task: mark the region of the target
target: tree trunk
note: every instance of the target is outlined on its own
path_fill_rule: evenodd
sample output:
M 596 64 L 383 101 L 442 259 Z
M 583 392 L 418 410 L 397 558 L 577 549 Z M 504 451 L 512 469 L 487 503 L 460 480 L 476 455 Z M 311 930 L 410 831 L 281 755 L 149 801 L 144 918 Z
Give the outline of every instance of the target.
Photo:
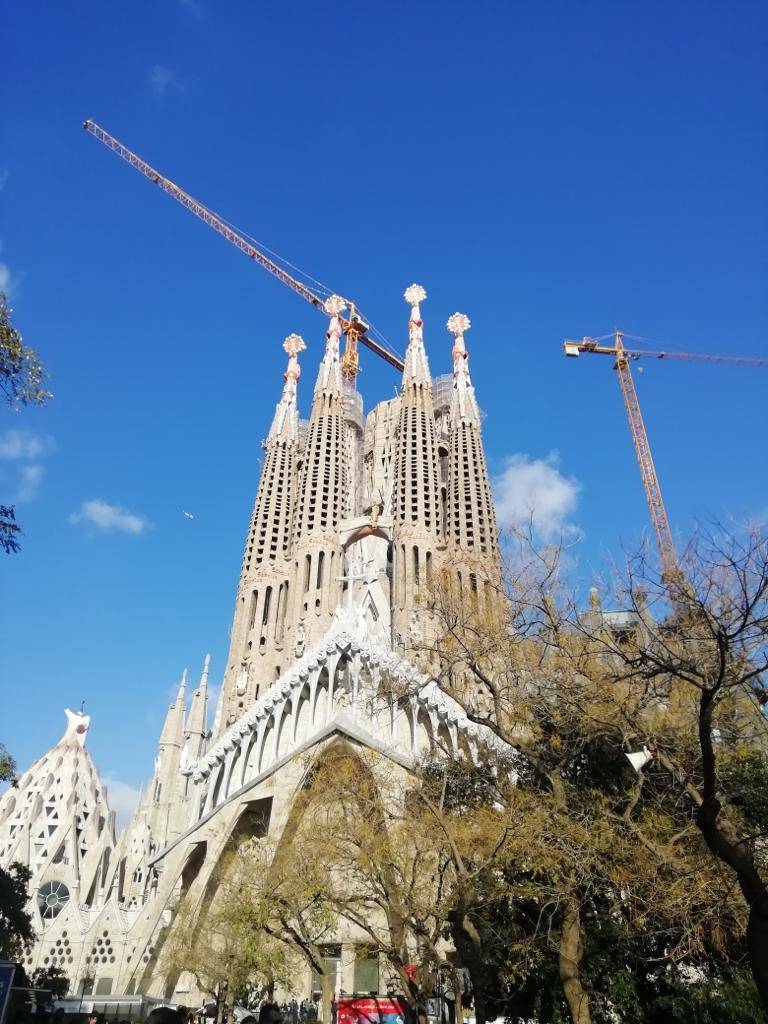
M 327 974 L 323 972 L 320 976 L 322 995 L 322 1014 L 323 1024 L 332 1024 L 332 1012 L 333 990 L 331 981 Z
M 559 952 L 559 973 L 572 1024 L 591 1024 L 591 1019 L 588 995 L 582 984 L 580 976 L 580 966 L 583 953 L 579 902 L 575 895 L 571 894 L 567 897 L 562 919 Z
M 715 749 L 712 734 L 715 694 L 706 690 L 700 698 L 698 731 L 702 756 L 703 784 L 702 801 L 697 811 L 696 822 L 710 851 L 734 871 L 749 909 L 747 940 L 751 971 L 763 1008 L 768 1015 L 768 889 L 755 863 L 750 846 L 739 841 L 738 835 L 734 835 L 727 822 L 720 820 L 721 805 L 717 795 L 717 783 Z
M 224 1014 L 226 1006 L 227 986 L 225 984 L 218 987 L 217 999 L 216 1024 L 222 1024 Z
M 451 931 L 458 954 L 462 963 L 468 970 L 472 984 L 476 1020 L 476 1024 L 485 1024 L 487 1017 L 487 1009 L 485 997 L 485 983 L 482 941 L 473 923 L 461 907 L 455 914 L 450 915 Z M 457 1009 L 461 999 L 461 992 L 456 991 Z
M 747 930 L 747 943 L 752 974 L 763 1008 L 768 1018 L 768 898 L 764 897 L 750 907 Z

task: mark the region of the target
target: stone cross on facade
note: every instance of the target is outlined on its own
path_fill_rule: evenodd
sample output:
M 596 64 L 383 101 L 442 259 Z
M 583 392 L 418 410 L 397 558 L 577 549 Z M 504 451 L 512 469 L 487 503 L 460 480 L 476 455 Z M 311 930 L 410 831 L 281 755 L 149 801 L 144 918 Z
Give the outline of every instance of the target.
M 354 584 L 357 582 L 365 582 L 369 579 L 365 568 L 373 561 L 364 562 L 360 560 L 351 563 L 348 575 L 337 576 L 335 581 L 349 584 L 347 594 L 347 608 L 352 609 L 354 601 Z

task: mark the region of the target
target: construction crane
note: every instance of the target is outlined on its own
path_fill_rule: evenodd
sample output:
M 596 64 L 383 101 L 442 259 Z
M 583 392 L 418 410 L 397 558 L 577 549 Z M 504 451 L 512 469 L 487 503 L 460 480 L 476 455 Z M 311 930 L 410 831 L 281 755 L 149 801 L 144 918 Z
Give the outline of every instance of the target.
M 294 277 L 247 240 L 214 213 L 131 151 L 92 120 L 85 120 L 83 128 L 174 199 L 189 210 L 233 245 L 320 311 L 324 312 L 324 300 L 306 285 Z M 345 349 L 341 361 L 341 370 L 346 383 L 353 385 L 359 372 L 358 344 L 361 344 L 400 371 L 404 369 L 402 360 L 385 346 L 370 335 L 370 326 L 356 312 L 354 304 L 349 303 L 350 317 L 339 317 L 345 337 Z
M 661 560 L 663 574 L 668 579 L 679 574 L 674 546 L 659 483 L 630 368 L 630 362 L 643 358 L 685 360 L 725 363 L 757 367 L 768 366 L 768 359 L 677 352 L 625 347 L 624 338 L 636 341 L 644 341 L 617 330 L 612 334 L 594 338 L 584 337 L 581 341 L 565 340 L 562 345 L 566 356 L 577 357 L 582 354 L 608 355 L 615 359 L 614 365 L 620 384 Z

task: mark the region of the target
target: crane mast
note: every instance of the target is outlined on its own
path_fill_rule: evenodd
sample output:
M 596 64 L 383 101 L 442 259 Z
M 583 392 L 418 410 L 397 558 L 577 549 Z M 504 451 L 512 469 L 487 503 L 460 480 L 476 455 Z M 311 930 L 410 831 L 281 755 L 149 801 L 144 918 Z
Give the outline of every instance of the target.
M 214 213 L 187 193 L 172 181 L 164 176 L 90 119 L 82 123 L 85 130 L 214 230 L 256 263 L 320 311 L 324 312 L 324 300 L 299 280 L 295 278 L 248 241 Z M 354 305 L 350 304 L 350 317 L 339 317 L 345 337 L 346 347 L 341 360 L 342 373 L 347 381 L 353 383 L 359 371 L 357 348 L 358 342 L 402 372 L 404 362 L 368 334 L 369 326 L 356 314 Z
M 659 483 L 627 356 L 624 352 L 621 333 L 617 331 L 615 335 L 615 343 L 617 356 L 615 367 L 620 383 L 644 488 L 663 568 L 664 574 L 668 575 L 676 570 L 677 561 L 673 542 Z
M 660 351 L 640 348 L 627 348 L 624 343 L 625 334 L 618 330 L 612 335 L 595 339 L 586 337 L 580 341 L 566 340 L 562 345 L 567 356 L 576 357 L 582 354 L 595 354 L 612 356 L 620 385 L 644 488 L 664 574 L 668 580 L 679 573 L 674 546 L 658 479 L 630 368 L 630 360 L 642 358 L 669 359 L 727 363 L 751 366 L 768 366 L 768 360 L 743 357 Z M 610 336 L 612 345 L 603 344 Z

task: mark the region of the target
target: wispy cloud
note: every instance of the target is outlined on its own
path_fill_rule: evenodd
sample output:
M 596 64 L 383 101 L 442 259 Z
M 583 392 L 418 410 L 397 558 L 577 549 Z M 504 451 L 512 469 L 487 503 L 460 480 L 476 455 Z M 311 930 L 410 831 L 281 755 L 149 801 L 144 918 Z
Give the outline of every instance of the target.
M 525 454 L 517 454 L 507 457 L 502 472 L 492 480 L 499 523 L 503 528 L 530 522 L 535 530 L 545 537 L 551 537 L 559 533 L 571 534 L 579 531 L 568 520 L 577 507 L 580 485 L 575 479 L 564 476 L 558 468 L 558 454 L 553 452 L 543 459 L 533 459 Z
M 23 459 L 37 459 L 53 450 L 55 446 L 53 439 L 47 435 L 35 435 L 29 432 L 16 429 L 8 429 L 0 435 L 0 459 L 16 460 Z
M 134 513 L 116 504 L 111 504 L 101 499 L 93 499 L 82 502 L 80 511 L 69 515 L 68 520 L 71 524 L 82 524 L 92 527 L 101 532 L 108 533 L 116 532 L 137 535 L 142 533 L 150 525 L 148 520 L 143 515 Z
M 185 85 L 173 70 L 162 64 L 155 64 L 149 74 L 149 84 L 156 99 L 161 102 L 170 94 L 183 95 L 185 91 Z
M 44 466 L 37 464 L 33 464 L 20 467 L 18 488 L 13 498 L 13 503 L 21 503 L 29 501 L 36 497 L 42 482 L 44 471 Z
M 110 809 L 116 812 L 116 826 L 118 832 L 129 824 L 133 813 L 138 803 L 140 793 L 138 789 L 110 774 L 106 774 L 102 780 L 108 791 L 107 798 Z
M 18 275 L 13 272 L 6 261 L 0 259 L 0 289 L 7 297 L 11 298 L 14 290 L 18 282 Z M 4 248 L 2 240 L 0 240 L 0 257 Z
M 10 298 L 16 283 L 16 279 L 9 266 L 6 262 L 0 260 L 0 291 Z M 2 251 L 2 242 L 0 242 L 0 254 Z
M 55 443 L 49 435 L 37 435 L 17 429 L 10 429 L 0 434 L 0 462 L 5 462 L 9 464 L 8 468 L 0 471 L 0 479 L 11 504 L 26 502 L 36 498 L 44 476 L 44 466 L 38 461 L 55 449 Z

